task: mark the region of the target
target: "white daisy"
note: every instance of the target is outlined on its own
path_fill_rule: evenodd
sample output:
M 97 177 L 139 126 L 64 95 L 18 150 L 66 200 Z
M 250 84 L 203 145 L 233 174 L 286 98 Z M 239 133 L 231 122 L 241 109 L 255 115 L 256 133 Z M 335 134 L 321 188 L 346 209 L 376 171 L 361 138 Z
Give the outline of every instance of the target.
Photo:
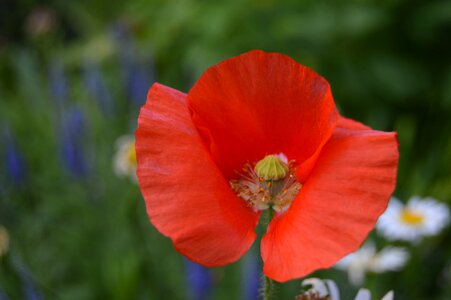
M 336 264 L 336 268 L 347 271 L 350 283 L 356 286 L 363 285 L 367 272 L 380 273 L 391 271 L 398 271 L 405 265 L 409 257 L 408 253 L 404 248 L 396 247 L 386 247 L 378 253 L 372 241 L 368 242 L 357 251 L 345 257 Z
M 386 211 L 380 218 L 376 226 L 378 232 L 383 236 L 389 240 L 397 240 L 410 241 L 416 243 L 420 241 L 425 236 L 433 236 L 438 234 L 442 229 L 448 225 L 450 218 L 449 209 L 447 205 L 429 197 L 422 199 L 418 197 L 412 197 L 405 206 L 399 199 L 392 198 Z
M 302 294 L 296 297 L 296 300 L 324 299 L 331 300 L 340 300 L 340 296 L 339 291 L 335 282 L 331 280 L 323 280 L 316 278 L 310 278 L 302 281 L 302 286 L 312 286 L 309 290 Z M 355 300 L 371 300 L 371 293 L 366 289 L 360 289 L 356 295 Z M 389 291 L 381 300 L 394 300 L 394 295 L 393 291 Z
M 113 166 L 115 173 L 119 176 L 129 176 L 132 180 L 137 181 L 136 170 L 137 164 L 135 146 L 135 141 L 134 137 L 130 135 L 126 135 L 118 138 L 116 143 L 117 151 L 114 157 Z
M 7 253 L 9 246 L 9 237 L 6 228 L 1 225 L 0 226 L 0 258 L 5 254 Z

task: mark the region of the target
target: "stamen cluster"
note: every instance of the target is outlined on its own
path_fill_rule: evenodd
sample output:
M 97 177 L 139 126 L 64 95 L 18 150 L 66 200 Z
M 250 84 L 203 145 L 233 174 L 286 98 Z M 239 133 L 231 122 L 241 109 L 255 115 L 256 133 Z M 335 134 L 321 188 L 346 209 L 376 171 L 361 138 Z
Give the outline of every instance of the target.
M 256 168 L 263 160 L 254 164 L 246 163 L 243 168 L 242 172 L 238 172 L 239 179 L 233 180 L 230 181 L 231 187 L 239 197 L 246 201 L 248 205 L 257 211 L 271 208 L 280 213 L 285 212 L 289 207 L 298 194 L 302 186 L 297 180 L 294 174 L 295 170 L 295 162 L 293 161 L 286 163 L 279 159 L 279 163 L 284 164 L 284 168 L 286 172 L 283 177 L 278 176 L 272 178 L 267 176 L 263 177 L 262 174 L 258 174 L 258 169 Z

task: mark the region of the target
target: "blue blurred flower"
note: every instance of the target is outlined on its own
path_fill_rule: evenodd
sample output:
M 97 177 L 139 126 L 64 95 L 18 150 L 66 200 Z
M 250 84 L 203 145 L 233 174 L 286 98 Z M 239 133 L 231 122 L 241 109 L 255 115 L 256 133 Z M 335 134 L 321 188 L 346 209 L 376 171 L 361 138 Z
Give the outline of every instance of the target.
M 23 283 L 23 292 L 26 300 L 39 300 L 43 299 L 43 296 L 42 295 L 35 285 L 35 284 L 31 278 L 27 276 L 25 278 L 23 275 L 22 279 Z
M 78 107 L 75 106 L 67 108 L 68 88 L 67 81 L 64 72 L 63 65 L 58 61 L 53 61 L 50 66 L 50 86 L 52 95 L 56 102 L 56 109 L 58 118 L 59 128 L 60 154 L 64 165 L 69 172 L 76 176 L 83 176 L 87 174 L 87 166 L 83 149 L 84 117 L 83 111 Z
M 1 290 L 0 291 L 0 300 L 10 300 L 10 299 L 6 294 L 6 293 Z
M 251 250 L 243 259 L 242 270 L 243 277 L 242 282 L 242 287 L 243 299 L 248 300 L 255 300 L 259 299 L 260 294 L 261 272 L 261 267 L 259 261 L 258 255 L 256 255 L 256 251 Z
M 212 277 L 211 270 L 191 261 L 184 259 L 186 276 L 189 290 L 191 295 L 191 299 L 199 300 L 210 299 L 210 293 L 212 289 L 212 285 L 213 281 Z
M 23 299 L 28 300 L 40 300 L 44 299 L 34 280 L 33 276 L 26 266 L 16 257 L 12 257 L 12 263 L 13 269 L 20 279 L 22 288 Z M 1 296 L 0 300 L 2 300 Z
M 24 299 L 29 300 L 40 300 L 44 299 L 41 293 L 36 286 L 36 285 L 29 271 L 22 266 L 18 266 L 18 272 L 20 276 L 22 283 L 22 287 L 24 298 Z
M 11 180 L 13 184 L 17 185 L 21 185 L 24 181 L 26 176 L 26 171 L 25 162 L 21 153 L 14 139 L 8 131 L 5 135 L 5 162 L 6 172 L 8 176 Z
M 84 115 L 82 110 L 78 107 L 73 107 L 64 112 L 61 122 L 61 147 L 60 149 L 63 162 L 66 168 L 74 175 L 79 176 L 83 176 L 87 174 L 88 170 L 83 147 L 84 123 Z
M 147 57 L 144 60 L 137 55 L 129 29 L 125 24 L 116 24 L 112 30 L 113 36 L 118 45 L 120 60 L 127 96 L 132 102 L 134 104 L 139 107 L 146 101 L 147 91 L 155 80 L 155 75 L 154 58 L 151 54 Z
M 127 57 L 133 57 L 134 53 L 130 31 L 130 27 L 127 23 L 123 22 L 118 22 L 114 24 L 113 24 L 111 28 L 111 32 L 113 39 L 117 42 L 120 56 L 122 60 L 123 59 Z
M 153 82 L 149 74 L 145 68 L 138 65 L 134 65 L 131 69 L 127 75 L 128 96 L 135 105 L 139 107 L 146 101 L 147 93 L 149 88 Z
M 68 94 L 68 89 L 67 80 L 64 73 L 64 69 L 62 63 L 59 61 L 53 61 L 50 65 L 49 73 L 50 89 L 52 96 L 58 104 L 62 104 L 66 101 Z
M 95 100 L 105 115 L 109 115 L 112 113 L 113 107 L 112 97 L 110 92 L 106 86 L 105 82 L 102 76 L 101 72 L 98 67 L 95 63 L 90 61 L 86 61 L 84 67 L 84 80 L 87 90 L 92 98 Z

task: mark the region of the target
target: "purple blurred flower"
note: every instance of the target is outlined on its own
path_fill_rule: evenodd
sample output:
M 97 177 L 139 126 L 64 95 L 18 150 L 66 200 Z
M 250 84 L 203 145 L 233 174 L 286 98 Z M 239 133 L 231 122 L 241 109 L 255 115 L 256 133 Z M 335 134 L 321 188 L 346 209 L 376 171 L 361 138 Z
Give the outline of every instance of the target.
M 85 85 L 90 95 L 97 103 L 105 115 L 110 115 L 113 109 L 112 104 L 112 97 L 110 92 L 106 86 L 105 82 L 102 76 L 101 72 L 98 67 L 95 63 L 90 61 L 86 61 L 84 67 L 84 79 Z
M 134 65 L 129 71 L 127 77 L 128 95 L 131 100 L 136 106 L 140 107 L 146 100 L 147 92 L 153 82 L 149 74 L 145 68 L 138 65 Z
M 35 284 L 31 278 L 27 277 L 26 279 L 22 278 L 23 282 L 23 292 L 26 300 L 42 300 L 43 298 L 42 294 L 40 293 L 35 285 Z
M 22 283 L 22 289 L 23 291 L 24 299 L 29 300 L 42 300 L 44 299 L 41 293 L 36 286 L 36 285 L 32 277 L 32 276 L 26 268 L 22 266 L 18 266 L 18 272 L 20 276 Z
M 57 103 L 60 104 L 64 103 L 67 99 L 68 95 L 68 91 L 67 80 L 64 73 L 64 69 L 62 63 L 59 61 L 53 61 L 50 65 L 49 70 L 49 74 L 50 88 L 52 96 Z
M 114 24 L 113 24 L 110 31 L 114 40 L 117 42 L 121 59 L 123 59 L 127 57 L 133 57 L 134 53 L 133 45 L 132 44 L 130 25 L 124 22 L 118 22 Z
M 243 299 L 248 300 L 255 300 L 259 299 L 260 293 L 260 286 L 262 274 L 261 273 L 261 268 L 258 257 L 256 254 L 256 251 L 251 251 L 244 257 L 242 267 L 243 280 L 242 281 L 242 289 Z
M 23 183 L 26 177 L 26 173 L 25 162 L 21 153 L 15 141 L 10 132 L 6 132 L 5 137 L 5 162 L 6 172 L 8 176 L 15 185 L 19 185 Z
M 61 144 L 60 149 L 63 162 L 66 168 L 74 175 L 79 176 L 83 176 L 87 174 L 88 170 L 83 147 L 84 125 L 84 115 L 82 110 L 77 107 L 72 107 L 63 114 L 61 122 Z
M 10 299 L 6 294 L 6 293 L 1 290 L 0 291 L 0 300 L 10 300 Z
M 196 263 L 190 261 L 184 258 L 185 265 L 185 269 L 188 286 L 192 299 L 199 300 L 203 300 L 210 299 L 210 293 L 212 289 L 212 275 L 210 270 Z
M 139 107 L 146 101 L 147 91 L 155 80 L 155 68 L 153 54 L 144 59 L 145 63 L 143 63 L 143 59 L 137 55 L 133 42 L 129 27 L 125 24 L 120 23 L 113 26 L 112 31 L 113 37 L 116 41 L 118 45 L 120 59 L 120 63 L 122 68 L 122 75 L 124 79 L 127 97 L 138 107 Z
M 32 274 L 28 269 L 21 261 L 14 257 L 12 260 L 12 265 L 14 270 L 20 279 L 22 285 L 22 289 L 23 299 L 28 300 L 40 300 L 44 299 L 36 284 Z M 0 300 L 2 300 L 1 298 L 0 296 Z

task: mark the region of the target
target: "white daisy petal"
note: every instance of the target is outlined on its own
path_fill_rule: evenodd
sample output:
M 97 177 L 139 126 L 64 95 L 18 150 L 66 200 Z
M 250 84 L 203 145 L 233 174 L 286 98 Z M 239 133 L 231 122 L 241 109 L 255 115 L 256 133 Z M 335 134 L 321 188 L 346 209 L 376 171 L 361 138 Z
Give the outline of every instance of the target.
M 389 271 L 398 271 L 405 265 L 409 257 L 408 253 L 404 248 L 396 247 L 387 247 L 378 252 L 377 253 L 374 243 L 369 241 L 357 251 L 347 256 L 337 263 L 335 267 L 348 272 L 348 278 L 351 284 L 355 286 L 360 286 L 364 283 L 367 272 L 381 273 Z
M 357 251 L 348 255 L 338 262 L 335 266 L 339 269 L 348 271 L 348 278 L 351 284 L 358 286 L 363 284 L 368 270 L 368 266 L 370 262 L 373 258 L 376 252 L 375 246 L 372 241 L 368 241 Z
M 327 279 L 323 280 L 316 278 L 305 279 L 302 283 L 302 286 L 312 285 L 312 288 L 305 292 L 300 295 L 305 296 L 309 299 L 313 298 L 317 299 L 317 296 L 324 297 L 328 296 L 328 299 L 333 300 L 340 300 L 339 290 L 335 282 L 332 280 Z M 362 288 L 358 292 L 354 300 L 371 300 L 371 294 L 369 290 Z M 381 300 L 393 300 L 394 295 L 393 291 L 389 291 Z
M 372 261 L 369 266 L 369 270 L 376 273 L 380 273 L 388 271 L 397 271 L 404 267 L 409 257 L 409 254 L 406 249 L 398 247 L 386 247 L 380 252 L 376 255 Z
M 360 289 L 358 292 L 358 293 L 355 298 L 355 300 L 371 300 L 371 294 L 369 290 L 367 289 Z
M 393 300 L 394 298 L 394 293 L 393 291 L 389 291 L 381 300 Z
M 113 161 L 113 167 L 114 171 L 119 177 L 128 176 L 134 181 L 137 182 L 136 169 L 137 164 L 136 163 L 135 140 L 133 136 L 129 135 L 119 137 L 116 142 L 117 151 L 115 154 Z
M 405 206 L 396 198 L 392 198 L 386 211 L 379 219 L 376 227 L 379 234 L 390 240 L 400 240 L 409 241 L 413 243 L 418 243 L 423 237 L 436 235 L 448 225 L 450 220 L 450 215 L 448 206 L 430 197 L 422 199 L 416 196 L 410 199 Z
M 340 300 L 340 297 L 338 288 L 336 284 L 333 280 L 323 280 L 326 282 L 329 293 L 330 300 Z
M 318 292 L 319 296 L 324 297 L 328 295 L 328 290 L 325 283 L 320 279 L 316 278 L 309 278 L 304 280 L 303 279 L 302 286 L 306 286 L 310 285 L 312 286 L 311 290 Z
M 356 269 L 350 268 L 348 272 L 348 279 L 351 284 L 355 286 L 362 286 L 365 281 L 366 276 L 366 272 L 367 270 L 363 268 L 354 268 Z

